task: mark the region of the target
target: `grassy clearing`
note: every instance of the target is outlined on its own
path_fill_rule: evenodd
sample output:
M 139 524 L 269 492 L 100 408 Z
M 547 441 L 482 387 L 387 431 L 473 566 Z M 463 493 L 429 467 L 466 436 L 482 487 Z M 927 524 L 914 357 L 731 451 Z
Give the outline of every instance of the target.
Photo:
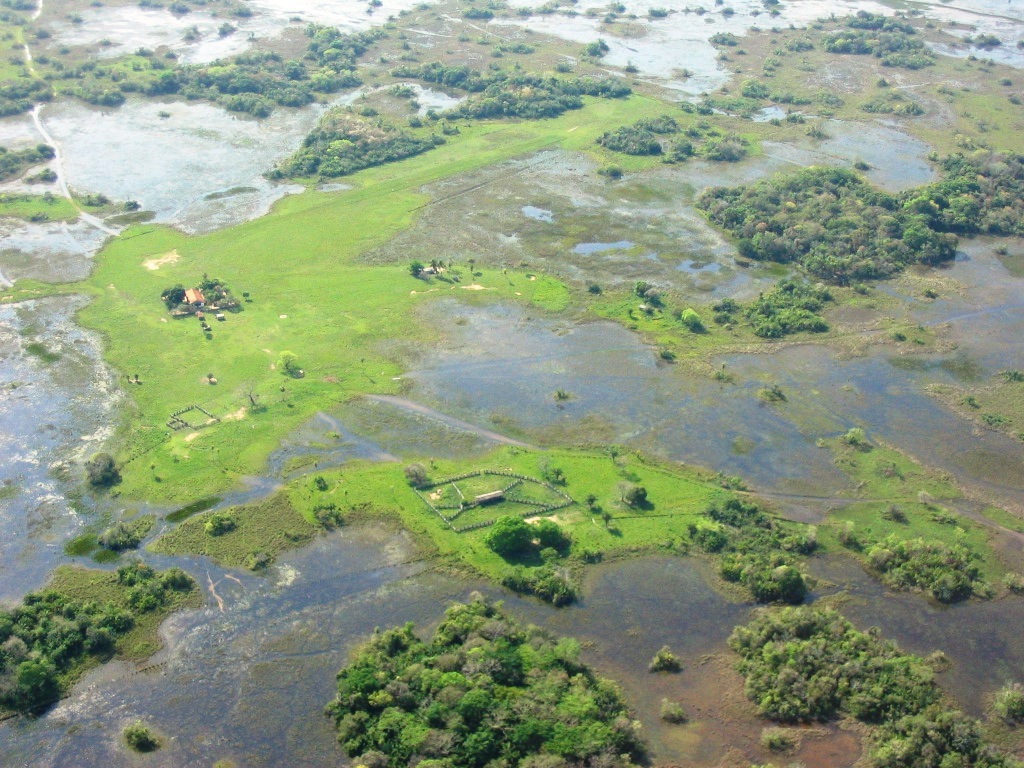
M 287 198 L 269 215 L 232 229 L 194 238 L 156 225 L 135 227 L 109 244 L 85 287 L 96 299 L 80 313 L 80 322 L 106 335 L 108 362 L 141 384 L 125 385 L 136 404 L 117 454 L 125 480 L 119 491 L 127 496 L 162 501 L 208 493 L 231 484 L 240 475 L 256 473 L 282 436 L 316 412 L 361 393 L 394 393 L 401 368 L 381 346 L 384 339 L 432 340 L 432 329 L 416 324 L 412 311 L 421 303 L 446 294 L 474 301 L 512 299 L 553 311 L 566 308 L 570 296 L 562 284 L 545 276 L 481 269 L 455 286 L 414 279 L 403 265 L 372 267 L 355 263 L 355 257 L 410 224 L 429 200 L 417 191 L 423 184 L 550 146 L 589 147 L 602 127 L 621 123 L 636 109 L 651 109 L 653 101 L 637 97 L 622 101 L 600 101 L 554 120 L 525 123 L 477 123 L 431 154 L 351 176 L 357 189 L 335 194 L 311 192 Z M 237 297 L 246 291 L 252 298 L 205 337 L 195 318 L 171 319 L 158 297 L 164 289 L 177 284 L 196 285 L 205 274 L 225 280 Z M 222 420 L 203 429 L 172 432 L 165 425 L 173 412 L 195 403 Z M 276 367 L 282 351 L 294 352 L 306 377 L 292 379 Z M 410 259 L 430 260 L 435 254 L 409 253 Z M 212 373 L 219 383 L 211 386 L 206 374 Z M 483 287 L 466 291 L 470 283 Z
M 949 476 L 923 466 L 904 454 L 887 446 L 866 441 L 860 445 L 850 445 L 841 438 L 833 438 L 824 444 L 835 453 L 835 465 L 855 483 L 855 488 L 846 494 L 858 498 L 880 499 L 893 502 L 916 501 L 923 499 L 952 500 L 960 498 L 962 494 Z
M 486 528 L 458 534 L 425 504 L 408 484 L 401 464 L 357 462 L 294 481 L 270 500 L 229 510 L 236 523 L 234 530 L 214 537 L 203 530 L 211 514 L 196 515 L 150 545 L 155 552 L 205 554 L 228 566 L 249 566 L 253 552 L 262 551 L 272 556 L 309 540 L 321 530 L 316 518 L 324 508 L 340 510 L 347 521 L 394 519 L 419 538 L 425 549 L 472 568 L 498 581 L 511 570 L 512 565 L 483 544 Z M 580 557 L 611 557 L 627 553 L 671 549 L 688 539 L 687 525 L 698 522 L 709 504 L 728 495 L 711 478 L 693 470 L 667 468 L 648 463 L 635 454 L 595 454 L 569 450 L 535 451 L 511 447 L 498 450 L 472 464 L 450 461 L 430 462 L 430 478 L 441 479 L 479 469 L 507 470 L 539 479 L 556 468 L 564 472 L 565 484 L 557 486 L 578 503 L 550 514 L 573 538 L 572 553 Z M 649 503 L 643 508 L 629 508 L 621 499 L 623 484 L 641 484 L 648 490 Z M 490 518 L 522 511 L 516 504 L 476 509 L 477 519 L 458 522 L 462 525 Z M 483 493 L 502 482 L 492 477 L 492 481 L 477 483 Z
M 77 218 L 79 213 L 73 203 L 65 198 L 49 195 L 9 194 L 2 194 L 0 198 L 0 217 L 10 217 L 34 222 L 49 221 L 71 221 Z
M 197 588 L 187 592 L 168 591 L 169 602 L 156 610 L 145 612 L 133 612 L 127 600 L 128 589 L 118 583 L 116 573 L 112 571 L 91 570 L 75 566 L 60 566 L 52 574 L 48 588 L 74 599 L 95 602 L 102 605 L 109 602 L 125 610 L 130 610 L 136 619 L 131 630 L 117 639 L 115 650 L 117 655 L 132 661 L 140 661 L 154 654 L 162 645 L 158 631 L 160 625 L 167 616 L 176 611 L 202 606 L 202 598 Z
M 958 514 L 942 505 L 942 501 L 951 502 L 963 497 L 953 480 L 942 473 L 928 469 L 896 450 L 877 444 L 848 445 L 841 437 L 826 442 L 836 455 L 835 463 L 856 485 L 847 495 L 866 500 L 844 507 L 829 514 L 829 525 L 823 534 L 823 540 L 839 549 L 843 546 L 842 539 L 850 536 L 860 544 L 852 548 L 863 555 L 872 545 L 892 535 L 904 540 L 921 539 L 947 546 L 964 545 L 976 555 L 981 574 L 986 581 L 993 583 L 1007 571 L 989 543 L 990 532 L 986 527 Z
M 1024 441 L 1024 374 L 1018 371 L 999 373 L 989 385 L 975 388 L 962 388 L 945 385 L 932 385 L 929 391 L 962 416 L 976 422 L 979 426 L 1000 431 Z
M 168 554 L 205 554 L 224 566 L 250 568 L 267 564 L 283 551 L 300 546 L 314 539 L 322 530 L 296 511 L 285 494 L 278 494 L 256 503 L 235 507 L 226 512 L 213 512 L 190 517 L 174 530 L 160 537 L 149 546 L 152 551 Z M 234 528 L 218 535 L 208 532 L 211 518 L 216 515 L 230 518 Z

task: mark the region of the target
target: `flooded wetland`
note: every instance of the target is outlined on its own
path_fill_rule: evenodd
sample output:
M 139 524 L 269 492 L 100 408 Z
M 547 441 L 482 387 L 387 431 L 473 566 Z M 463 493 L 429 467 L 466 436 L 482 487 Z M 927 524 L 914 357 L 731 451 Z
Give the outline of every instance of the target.
M 1014 1 L 736 0 L 730 3 L 571 2 L 185 0 L 174 4 L 45 0 L 10 4 L 0 23 L 0 371 L 0 765 L 37 767 L 418 765 L 430 768 L 613 766 L 910 766 L 881 757 L 909 718 L 959 711 L 1004 763 L 964 757 L 959 765 L 1011 766 L 1024 757 L 1024 694 L 1017 716 L 999 703 L 1024 684 L 1024 48 L 1024 14 Z M 647 752 L 624 756 L 607 747 L 581 761 L 548 730 L 530 763 L 496 752 L 464 766 L 449 756 L 473 717 L 430 714 L 430 735 L 406 752 L 353 751 L 352 720 L 324 716 L 340 670 L 370 638 L 410 622 L 427 639 L 453 602 L 502 601 L 510 617 L 577 641 L 573 675 L 588 667 L 619 685 Z M 939 685 L 931 706 L 866 715 L 853 704 L 809 716 L 782 716 L 759 690 L 737 628 L 766 615 L 791 616 L 784 603 L 840 615 L 912 656 L 886 685 Z M 130 617 L 52 651 L 76 613 L 57 608 L 30 643 L 11 617 L 50 585 L 83 611 L 116 604 Z M 470 651 L 442 656 L 449 694 L 482 679 L 497 700 L 513 689 Z M 408 684 L 396 680 L 361 700 L 373 717 L 413 717 Z M 172 611 L 132 580 L 149 566 L 165 584 L 195 590 L 199 607 Z M 145 613 L 164 610 L 157 651 L 122 632 Z M 566 693 L 559 727 L 579 727 L 588 707 Z M 128 736 L 134 722 L 150 729 L 160 748 L 144 755 Z M 115 592 L 76 593 L 86 574 L 111 576 Z M 533 533 L 503 552 L 498 533 L 513 524 Z M 676 673 L 649 670 L 667 648 Z M 512 630 L 493 620 L 472 643 Z

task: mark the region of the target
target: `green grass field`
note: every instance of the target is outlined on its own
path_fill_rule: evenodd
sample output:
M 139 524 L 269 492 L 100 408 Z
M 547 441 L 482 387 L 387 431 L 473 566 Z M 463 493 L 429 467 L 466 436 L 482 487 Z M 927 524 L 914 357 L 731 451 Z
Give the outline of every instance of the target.
M 0 196 L 0 217 L 8 217 L 34 221 L 72 221 L 78 217 L 79 211 L 71 201 L 63 197 L 21 194 L 5 194 Z
M 711 503 L 728 495 L 707 475 L 685 468 L 669 468 L 646 462 L 638 454 L 613 455 L 566 450 L 538 451 L 510 447 L 498 450 L 470 464 L 443 461 L 431 462 L 430 478 L 440 479 L 476 470 L 496 469 L 539 478 L 546 467 L 562 469 L 566 483 L 558 488 L 577 502 L 547 515 L 563 526 L 573 538 L 573 554 L 609 557 L 630 553 L 673 549 L 688 539 L 687 526 L 702 519 L 701 515 Z M 433 512 L 409 486 L 401 464 L 355 462 L 338 469 L 317 473 L 324 482 L 319 488 L 315 477 L 303 477 L 287 485 L 282 494 L 262 503 L 230 510 L 237 521 L 236 530 L 214 537 L 202 530 L 209 513 L 197 515 L 150 545 L 153 550 L 168 553 L 201 553 L 227 565 L 244 565 L 247 554 L 259 548 L 274 556 L 316 533 L 316 508 L 333 505 L 344 512 L 346 521 L 395 520 L 417 537 L 425 549 L 499 580 L 512 566 L 484 545 L 487 528 L 458 533 Z M 649 505 L 642 509 L 629 508 L 620 498 L 623 483 L 642 484 L 648 491 Z M 497 506 L 487 517 L 512 513 Z M 605 523 L 602 512 L 610 513 Z M 593 495 L 592 507 L 586 502 Z
M 620 101 L 595 101 L 558 119 L 525 123 L 477 123 L 432 153 L 349 177 L 357 188 L 341 193 L 308 192 L 284 199 L 271 214 L 241 226 L 193 238 L 162 226 L 133 227 L 106 247 L 84 289 L 95 298 L 80 314 L 81 323 L 105 335 L 108 361 L 125 376 L 139 376 L 140 384 L 124 382 L 134 405 L 116 452 L 125 480 L 119 491 L 127 497 L 164 501 L 195 497 L 230 486 L 239 476 L 259 472 L 265 459 L 282 437 L 314 413 L 362 393 L 396 393 L 401 366 L 383 347 L 386 340 L 434 338 L 430 328 L 416 323 L 415 308 L 438 297 L 456 295 L 466 301 L 516 300 L 552 312 L 568 306 L 568 290 L 550 277 L 485 269 L 470 277 L 464 265 L 460 285 L 414 279 L 404 265 L 370 267 L 357 262 L 357 256 L 413 223 L 419 209 L 431 201 L 418 191 L 423 184 L 551 146 L 587 149 L 602 129 L 663 108 L 658 101 L 637 97 Z M 198 285 L 205 274 L 225 280 L 237 297 L 248 292 L 252 297 L 205 336 L 195 318 L 172 319 L 158 297 L 166 287 Z M 173 412 L 197 403 L 222 420 L 218 424 L 196 431 L 171 432 L 165 424 Z M 305 375 L 301 380 L 285 375 L 276 365 L 283 350 L 294 352 Z M 439 254 L 409 253 L 410 258 L 428 262 Z M 465 290 L 472 282 L 483 289 Z

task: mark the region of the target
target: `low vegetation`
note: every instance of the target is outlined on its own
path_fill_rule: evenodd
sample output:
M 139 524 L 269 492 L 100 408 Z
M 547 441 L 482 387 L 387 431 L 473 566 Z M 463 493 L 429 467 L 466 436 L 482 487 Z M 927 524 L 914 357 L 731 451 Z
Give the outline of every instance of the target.
M 375 634 L 338 674 L 338 694 L 326 711 L 334 719 L 342 747 L 358 764 L 396 767 L 416 764 L 442 768 L 481 768 L 499 759 L 507 766 L 566 766 L 627 768 L 642 758 L 645 749 L 618 687 L 595 674 L 579 661 L 579 645 L 573 640 L 555 638 L 533 626 L 522 627 L 496 606 L 479 599 L 471 603 L 451 606 L 429 642 L 417 636 L 411 624 Z
M 22 150 L 10 150 L 4 147 L 0 147 L 0 182 L 22 175 L 28 168 L 51 160 L 55 155 L 54 151 L 49 145 L 41 144 L 31 148 Z
M 304 517 L 295 511 L 286 495 L 278 494 L 261 501 L 236 507 L 229 510 L 196 515 L 184 521 L 175 529 L 157 538 L 149 547 L 153 551 L 171 554 L 201 554 L 209 556 L 224 565 L 258 570 L 267 566 L 283 551 L 295 548 L 312 540 L 324 530 L 325 526 Z
M 152 529 L 155 523 L 155 515 L 141 515 L 133 519 L 120 521 L 103 531 L 98 537 L 98 542 L 101 547 L 116 552 L 137 548 L 141 542 Z

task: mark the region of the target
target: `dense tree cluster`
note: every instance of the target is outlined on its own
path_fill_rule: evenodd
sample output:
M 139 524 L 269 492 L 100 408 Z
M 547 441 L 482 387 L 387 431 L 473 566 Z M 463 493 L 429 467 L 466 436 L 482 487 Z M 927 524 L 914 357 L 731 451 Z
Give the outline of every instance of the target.
M 834 610 L 805 607 L 762 613 L 748 625 L 735 628 L 729 644 L 741 657 L 739 669 L 746 679 L 745 691 L 763 715 L 785 722 L 830 720 L 844 713 L 876 726 L 867 763 L 874 768 L 1007 768 L 1020 765 L 983 744 L 977 723 L 960 712 L 943 705 L 931 668 L 919 657 L 901 652 L 893 643 L 881 639 L 876 631 L 861 632 Z
M 347 175 L 362 169 L 399 160 L 419 154 L 445 143 L 445 138 L 433 134 L 422 138 L 411 135 L 378 118 L 372 122 L 343 109 L 339 109 L 327 114 L 316 128 L 303 140 L 302 147 L 268 175 L 272 178 L 319 176 L 324 179 Z
M 836 611 L 804 606 L 762 613 L 748 625 L 735 628 L 730 638 L 730 647 L 742 657 L 739 669 L 746 679 L 746 693 L 763 715 L 786 722 L 832 719 L 843 712 L 869 722 L 880 722 L 916 713 L 938 700 L 940 690 L 933 684 L 933 672 L 920 658 L 900 652 L 895 645 L 870 633 L 860 632 Z
M 962 545 L 948 546 L 940 542 L 917 539 L 903 540 L 896 536 L 890 536 L 872 547 L 868 552 L 868 560 L 872 568 L 878 572 L 884 582 L 897 589 L 918 589 L 927 591 L 937 600 L 947 603 L 969 598 L 976 588 L 981 589 L 985 586 L 976 563 L 977 555 Z
M 733 325 L 743 317 L 750 323 L 754 333 L 763 338 L 778 338 L 798 332 L 823 332 L 829 330 L 826 321 L 818 314 L 832 298 L 830 292 L 822 286 L 813 286 L 805 281 L 781 280 L 769 293 L 763 293 L 754 301 L 745 307 L 731 299 L 724 299 L 712 305 L 714 323 L 722 325 Z
M 474 768 L 499 764 L 510 768 L 629 767 L 645 749 L 617 686 L 593 674 L 578 658 L 579 645 L 573 640 L 556 640 L 538 628 L 519 626 L 497 606 L 479 600 L 450 607 L 430 642 L 419 639 L 411 624 L 376 634 L 338 674 L 338 696 L 326 709 L 335 720 L 342 748 L 360 764 L 379 768 L 417 765 L 426 768 Z
M 569 604 L 576 599 L 576 590 L 566 569 L 556 566 L 555 561 L 568 553 L 571 546 L 571 538 L 558 524 L 551 520 L 543 519 L 535 523 L 528 523 L 522 517 L 504 516 L 496 521 L 489 529 L 484 540 L 488 548 L 507 559 L 543 559 L 543 566 L 518 566 L 503 577 L 501 584 L 519 593 L 533 595 L 557 606 Z
M 552 562 L 539 567 L 530 567 L 518 566 L 502 578 L 502 585 L 521 594 L 533 595 L 555 606 L 563 606 L 574 602 L 577 597 L 576 588 L 565 569 L 556 567 Z
M 984 234 L 1004 236 L 1024 236 L 1024 154 L 1002 153 L 983 150 L 968 155 L 956 154 L 946 158 L 941 162 L 942 180 L 914 190 L 905 202 L 905 208 L 924 217 L 932 228 L 942 231 L 970 234 Z
M 876 189 L 854 173 L 843 169 L 811 167 L 793 174 L 776 176 L 747 186 L 709 189 L 699 197 L 697 204 L 717 224 L 736 237 L 740 254 L 752 259 L 799 263 L 812 276 L 836 284 L 889 277 L 913 263 L 937 264 L 955 257 L 956 237 L 930 228 L 928 216 L 902 204 L 901 199 Z
M 411 78 L 473 93 L 460 105 L 445 113 L 447 117 L 489 119 L 513 117 L 532 119 L 556 117 L 566 111 L 582 108 L 584 96 L 608 98 L 623 98 L 630 95 L 632 89 L 617 79 L 576 78 L 562 78 L 531 73 L 500 70 L 479 71 L 463 65 L 448 66 L 435 62 L 418 65 L 401 66 L 391 72 L 396 77 Z
M 706 120 L 699 120 L 683 128 L 675 118 L 665 115 L 659 117 L 642 119 L 629 126 L 624 126 L 604 133 L 595 142 L 612 151 L 638 156 L 651 155 L 663 155 L 666 162 L 679 162 L 696 155 L 712 160 L 732 162 L 738 161 L 748 154 L 747 141 L 741 136 L 734 134 L 725 134 Z
M 557 523 L 551 520 L 543 519 L 535 523 L 528 523 L 522 517 L 510 516 L 500 517 L 489 529 L 484 540 L 486 545 L 493 551 L 505 558 L 520 556 L 538 549 L 551 548 L 561 554 L 568 552 L 572 540 Z
M 0 147 L 0 182 L 20 175 L 30 167 L 48 161 L 54 157 L 54 150 L 45 143 L 32 148 L 15 151 Z
M 680 129 L 678 122 L 669 115 L 639 120 L 631 126 L 624 126 L 603 134 L 597 139 L 597 143 L 613 151 L 634 155 L 656 155 L 662 153 L 663 148 L 658 136 L 677 134 Z
M 825 35 L 823 47 L 829 53 L 871 55 L 881 59 L 883 66 L 918 69 L 935 64 L 935 55 L 918 35 L 913 26 L 900 20 L 860 10 L 854 17 L 846 20 L 845 29 Z
M 705 514 L 711 524 L 694 524 L 689 527 L 690 540 L 704 551 L 721 554 L 719 573 L 725 580 L 742 584 L 758 602 L 779 602 L 798 604 L 803 602 L 807 593 L 807 585 L 795 562 L 794 554 L 810 554 L 817 546 L 815 531 L 811 529 L 795 532 L 786 528 L 763 512 L 757 505 L 731 498 L 723 504 L 711 506 Z
M 9 610 L 0 610 L 0 706 L 23 712 L 34 711 L 53 703 L 60 695 L 66 682 L 66 673 L 89 657 L 106 658 L 113 653 L 116 640 L 131 629 L 135 622 L 134 614 L 156 610 L 168 602 L 172 593 L 190 591 L 195 587 L 192 578 L 178 567 L 159 573 L 139 561 L 120 567 L 117 572 L 118 586 L 124 591 L 127 608 L 74 599 L 53 590 L 45 590 L 26 595 L 21 605 Z

